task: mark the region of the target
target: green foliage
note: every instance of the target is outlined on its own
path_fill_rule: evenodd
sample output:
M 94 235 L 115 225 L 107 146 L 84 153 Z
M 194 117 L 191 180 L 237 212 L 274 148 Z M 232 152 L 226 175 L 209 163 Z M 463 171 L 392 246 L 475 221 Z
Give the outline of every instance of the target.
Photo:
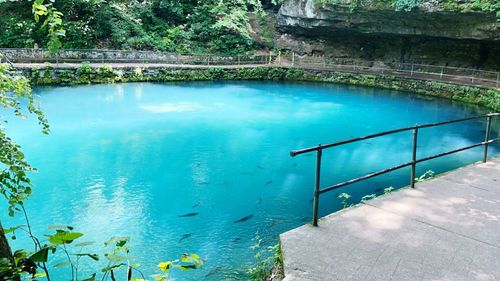
M 250 247 L 254 250 L 254 256 L 255 262 L 247 271 L 251 280 L 264 280 L 265 277 L 269 275 L 271 267 L 275 264 L 278 264 L 278 266 L 282 266 L 283 262 L 283 258 L 280 249 L 280 245 L 279 243 L 273 246 L 262 248 L 262 240 L 257 232 L 254 239 L 256 241 L 254 245 Z
M 394 5 L 395 11 L 403 11 L 408 12 L 415 8 L 419 7 L 419 0 L 396 0 L 392 2 L 393 7 Z
M 0 103 L 4 110 L 4 113 L 0 120 L 0 157 L 0 161 L 3 165 L 0 171 L 0 194 L 8 201 L 8 214 L 13 217 L 15 211 L 21 211 L 23 204 L 23 200 L 27 199 L 32 193 L 32 185 L 27 173 L 37 171 L 28 164 L 20 147 L 11 138 L 6 135 L 6 128 L 7 122 L 5 114 L 10 111 L 17 117 L 27 118 L 27 114 L 33 114 L 37 117 L 43 133 L 48 134 L 49 130 L 49 126 L 45 115 L 40 109 L 29 85 L 28 79 L 18 75 L 6 64 L 0 64 Z M 21 101 L 27 102 L 27 107 L 24 111 Z
M 438 3 L 442 8 L 454 10 L 461 12 L 479 11 L 496 14 L 497 21 L 500 21 L 500 0 L 442 0 Z M 420 0 L 376 0 L 372 1 L 354 0 L 343 1 L 337 0 L 316 0 L 318 3 L 325 4 L 343 5 L 350 8 L 351 12 L 361 5 L 361 2 L 366 3 L 365 5 L 370 5 L 376 7 L 380 5 L 384 6 L 390 4 L 397 11 L 403 11 L 408 12 L 419 7 L 422 1 Z
M 203 262 L 198 255 L 194 254 L 188 254 L 184 253 L 181 258 L 173 261 L 163 262 L 158 264 L 158 268 L 159 267 L 163 273 L 159 274 L 152 275 L 155 281 L 163 281 L 168 279 L 168 275 L 173 269 L 177 268 L 183 271 L 186 271 L 192 269 L 197 269 L 202 268 Z
M 66 31 L 61 28 L 62 22 L 62 16 L 63 14 L 53 7 L 51 3 L 47 4 L 44 3 L 44 0 L 34 0 L 32 7 L 32 11 L 36 22 L 39 22 L 41 16 L 45 16 L 46 18 L 41 27 L 42 28 L 48 25 L 48 32 L 49 40 L 47 43 L 47 47 L 50 53 L 56 53 L 62 45 L 59 38 L 65 36 Z
M 233 54 L 249 52 L 257 47 L 254 40 L 250 36 L 252 29 L 249 23 L 248 13 L 263 14 L 261 2 L 254 0 L 212 0 L 206 1 L 184 0 L 153 0 L 149 1 L 133 0 L 125 0 L 108 2 L 100 0 L 60 0 L 46 4 L 41 0 L 36 0 L 32 6 L 36 16 L 47 17 L 43 23 L 34 22 L 31 14 L 26 12 L 27 6 L 26 1 L 0 1 L 0 9 L 2 13 L 0 17 L 0 24 L 5 27 L 5 32 L 0 33 L 0 47 L 33 47 L 33 44 L 46 45 L 52 50 L 58 47 L 69 48 L 98 48 L 154 50 L 177 52 L 213 52 Z M 63 19 L 60 12 L 64 13 L 64 29 L 60 27 Z M 65 39 L 58 41 L 62 35 Z
M 342 207 L 343 209 L 352 206 L 352 204 L 348 203 L 348 199 L 352 196 L 347 193 L 342 193 L 337 196 L 340 199 L 342 199 L 342 203 L 341 201 Z
M 372 194 L 368 195 L 364 195 L 361 199 L 361 202 L 364 202 L 375 198 L 376 196 L 376 194 Z
M 55 233 L 44 235 L 48 240 L 42 241 L 32 236 L 37 246 L 34 253 L 26 252 L 23 250 L 16 251 L 14 255 L 15 259 L 13 264 L 7 259 L 0 259 L 0 272 L 8 272 L 10 277 L 21 276 L 27 273 L 34 274 L 39 277 L 50 276 L 46 263 L 53 260 L 58 263 L 52 265 L 53 268 L 67 267 L 71 275 L 71 281 L 82 280 L 78 272 L 90 272 L 90 277 L 84 280 L 115 280 L 114 275 L 120 271 L 125 272 L 129 276 L 129 280 L 147 280 L 139 270 L 140 264 L 133 264 L 130 262 L 136 258 L 130 254 L 129 237 L 114 236 L 104 243 L 104 253 L 100 255 L 95 253 L 85 251 L 85 247 L 95 244 L 91 241 L 87 241 L 79 243 L 74 242 L 84 236 L 82 233 L 73 231 L 73 226 L 57 225 L 48 226 L 49 229 L 54 229 Z M 183 254 L 180 259 L 164 262 L 157 264 L 162 273 L 152 275 L 153 280 L 158 281 L 162 281 L 167 280 L 168 276 L 175 268 L 184 271 L 202 268 L 203 262 L 196 254 Z M 97 269 L 97 265 L 90 264 L 89 268 L 82 270 L 80 261 L 82 258 L 92 262 L 98 262 L 102 256 L 106 259 L 107 263 L 104 267 Z M 5 230 L 7 234 L 19 229 L 30 232 L 25 225 L 24 225 Z M 56 252 L 62 252 L 65 260 L 56 260 Z M 133 278 L 134 273 L 141 277 L 140 279 Z M 45 272 L 42 273 L 37 270 L 42 268 Z
M 77 73 L 80 74 L 88 74 L 92 72 L 92 68 L 89 61 L 84 61 L 77 69 Z
M 393 190 L 394 192 L 394 187 L 390 186 L 390 187 L 384 189 L 384 194 L 387 194 L 392 192 Z
M 433 177 L 434 175 L 434 171 L 430 170 L 427 171 L 419 177 L 417 178 L 415 178 L 416 183 L 417 182 L 421 182 L 428 179 Z

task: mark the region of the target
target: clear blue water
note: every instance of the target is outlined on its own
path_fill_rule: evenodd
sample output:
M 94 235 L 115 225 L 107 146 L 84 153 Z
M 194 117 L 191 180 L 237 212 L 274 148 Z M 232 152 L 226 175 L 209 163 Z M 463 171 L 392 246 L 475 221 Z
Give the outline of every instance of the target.
M 196 253 L 206 260 L 203 270 L 175 272 L 170 276 L 182 280 L 199 280 L 248 279 L 246 269 L 254 263 L 253 246 L 257 235 L 262 239 L 261 249 L 277 243 L 278 234 L 311 221 L 315 156 L 310 154 L 291 158 L 288 151 L 411 125 L 442 121 L 483 114 L 486 110 L 442 100 L 433 100 L 406 93 L 370 88 L 324 84 L 307 84 L 256 82 L 197 82 L 193 83 L 165 84 L 143 83 L 37 88 L 43 109 L 48 115 L 52 131 L 49 136 L 42 135 L 34 120 L 11 120 L 9 133 L 23 148 L 28 159 L 40 172 L 31 176 L 36 186 L 35 194 L 26 204 L 36 235 L 47 233 L 46 224 L 69 224 L 86 235 L 81 240 L 98 242 L 88 251 L 102 253 L 102 243 L 113 235 L 130 236 L 133 254 L 146 275 L 156 272 L 156 263 L 179 257 L 183 252 Z M 411 131 L 330 149 L 324 152 L 322 186 L 327 186 L 371 172 L 409 161 L 411 156 Z M 484 137 L 484 121 L 474 121 L 421 131 L 419 137 L 419 158 L 481 141 Z M 337 193 L 348 192 L 353 203 L 366 194 L 381 194 L 387 186 L 402 187 L 409 183 L 409 169 L 405 169 L 322 195 L 320 202 L 320 214 L 325 215 L 341 208 Z M 430 169 L 439 173 L 480 160 L 482 147 L 418 165 L 417 176 Z M 5 227 L 21 223 L 20 218 L 12 220 L 2 210 L 0 218 Z M 17 240 L 12 242 L 15 248 L 31 246 L 20 232 Z M 68 280 L 68 271 L 54 269 L 55 280 Z M 499 154 L 499 147 L 492 146 L 489 155 Z M 254 215 L 245 222 L 234 222 L 248 215 Z M 56 256 L 51 263 L 62 262 L 62 257 Z M 199 213 L 190 217 L 178 217 L 188 213 Z M 180 241 L 184 234 L 193 235 Z M 220 270 L 206 277 L 214 269 Z

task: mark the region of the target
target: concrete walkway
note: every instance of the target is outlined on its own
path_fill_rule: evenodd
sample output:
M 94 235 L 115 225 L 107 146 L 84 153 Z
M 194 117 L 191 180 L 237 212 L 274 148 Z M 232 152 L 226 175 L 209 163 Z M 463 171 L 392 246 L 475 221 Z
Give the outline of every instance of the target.
M 285 280 L 397 280 L 500 280 L 500 156 L 484 163 L 471 165 L 430 180 L 418 183 L 415 189 L 406 188 L 329 215 L 319 221 L 319 228 L 306 225 L 280 235 L 284 261 Z

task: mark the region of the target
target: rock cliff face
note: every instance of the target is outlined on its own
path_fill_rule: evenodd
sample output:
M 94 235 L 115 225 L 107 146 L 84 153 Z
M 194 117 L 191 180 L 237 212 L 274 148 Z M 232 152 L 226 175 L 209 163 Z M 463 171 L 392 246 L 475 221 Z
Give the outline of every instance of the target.
M 437 0 L 426 1 L 410 12 L 396 11 L 390 4 L 368 0 L 359 0 L 355 9 L 348 0 L 342 0 L 336 4 L 322 4 L 315 0 L 285 0 L 277 15 L 277 25 L 280 33 L 275 39 L 277 45 L 282 48 L 294 50 L 299 53 L 316 54 L 339 57 L 358 57 L 364 59 L 410 61 L 485 68 L 500 68 L 500 25 L 494 13 L 472 12 L 465 13 L 440 7 Z

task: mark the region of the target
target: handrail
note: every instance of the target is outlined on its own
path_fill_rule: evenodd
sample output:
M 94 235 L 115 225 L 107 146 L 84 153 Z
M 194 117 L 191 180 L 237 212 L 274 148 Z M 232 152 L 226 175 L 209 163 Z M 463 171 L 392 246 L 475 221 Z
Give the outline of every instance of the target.
M 0 48 L 0 51 L 13 51 L 17 54 L 11 57 L 11 62 L 22 63 L 41 63 L 45 62 L 58 63 L 81 63 L 87 61 L 95 63 L 128 63 L 143 64 L 204 65 L 210 66 L 217 65 L 267 65 L 315 70 L 335 71 L 360 73 L 394 75 L 419 79 L 434 80 L 449 83 L 480 86 L 500 89 L 500 72 L 475 68 L 466 68 L 441 65 L 423 64 L 419 62 L 393 62 L 364 60 L 356 58 L 330 58 L 310 56 L 299 56 L 294 53 L 286 54 L 271 52 L 267 54 L 253 54 L 237 55 L 215 54 L 180 53 L 153 51 L 118 50 L 80 49 L 62 49 L 54 55 L 45 55 L 50 52 L 46 49 L 22 48 Z
M 491 118 L 500 116 L 500 113 L 491 113 L 486 115 L 465 118 L 441 122 L 419 125 L 392 130 L 383 132 L 336 142 L 324 145 L 320 145 L 303 149 L 290 151 L 291 157 L 309 152 L 316 151 L 317 155 L 316 164 L 316 175 L 314 192 L 313 215 L 313 226 L 318 226 L 318 215 L 319 195 L 326 192 L 361 181 L 383 174 L 409 166 L 411 166 L 411 176 L 410 185 L 413 189 L 415 185 L 415 176 L 416 164 L 422 162 L 462 151 L 483 145 L 485 146 L 483 156 L 483 162 L 487 162 L 488 144 L 500 141 L 500 137 L 498 138 L 490 139 Z M 321 189 L 320 188 L 320 180 L 321 164 L 322 150 L 345 144 L 401 132 L 413 130 L 412 160 L 408 162 L 386 169 L 340 183 Z M 432 127 L 461 122 L 480 119 L 487 118 L 485 141 L 468 146 L 438 154 L 418 159 L 416 158 L 418 133 L 419 129 Z

